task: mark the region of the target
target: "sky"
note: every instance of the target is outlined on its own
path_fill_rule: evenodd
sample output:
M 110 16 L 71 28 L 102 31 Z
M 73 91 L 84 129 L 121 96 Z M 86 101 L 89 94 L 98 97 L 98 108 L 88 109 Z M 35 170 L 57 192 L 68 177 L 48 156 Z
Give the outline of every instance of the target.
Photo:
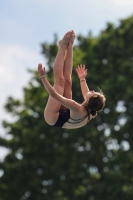
M 91 30 L 93 36 L 97 36 L 101 30 L 105 29 L 107 22 L 113 23 L 117 25 L 119 24 L 119 20 L 129 17 L 133 14 L 133 0 L 63 0 L 0 0 L 0 136 L 5 136 L 5 131 L 2 127 L 2 121 L 5 120 L 11 121 L 12 117 L 5 111 L 4 106 L 9 96 L 11 96 L 16 99 L 21 99 L 23 96 L 23 92 L 22 88 L 27 85 L 30 79 L 30 75 L 27 70 L 28 69 L 37 70 L 37 64 L 42 62 L 44 66 L 46 66 L 46 62 L 44 58 L 41 54 L 41 43 L 46 42 L 51 43 L 53 40 L 55 32 L 60 40 L 66 32 L 73 29 L 77 35 L 81 34 L 86 37 Z M 6 152 L 3 148 L 0 147 L 1 154 L 0 159 L 2 159 Z

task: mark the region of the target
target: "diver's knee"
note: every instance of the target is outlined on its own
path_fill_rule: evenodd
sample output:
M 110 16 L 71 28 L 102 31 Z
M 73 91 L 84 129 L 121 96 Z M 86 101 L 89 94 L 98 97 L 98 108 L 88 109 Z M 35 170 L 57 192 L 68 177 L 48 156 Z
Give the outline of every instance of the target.
M 71 78 L 65 78 L 65 88 L 66 86 L 71 87 L 72 86 L 72 82 Z
M 58 80 L 57 78 L 55 82 L 60 86 L 64 87 L 65 83 L 64 77 L 58 77 Z

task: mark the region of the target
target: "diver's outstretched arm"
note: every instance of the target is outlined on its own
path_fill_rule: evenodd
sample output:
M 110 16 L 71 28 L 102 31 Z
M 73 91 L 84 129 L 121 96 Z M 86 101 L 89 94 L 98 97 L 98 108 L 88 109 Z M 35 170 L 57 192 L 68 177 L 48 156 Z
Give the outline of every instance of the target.
M 64 106 L 67 108 L 76 112 L 79 111 L 79 110 L 81 106 L 81 105 L 74 101 L 74 100 L 66 98 L 56 92 L 56 91 L 51 85 L 47 79 L 46 76 L 45 68 L 42 68 L 42 64 L 39 64 L 38 67 L 38 72 L 40 76 L 40 80 L 41 79 L 44 86 L 46 90 L 49 94 L 50 95 Z
M 87 99 L 85 98 L 87 94 L 89 91 L 88 85 L 87 85 L 85 77 L 86 77 L 87 73 L 87 69 L 85 69 L 85 65 L 82 65 L 82 64 L 78 66 L 76 70 L 77 73 L 80 80 L 80 83 L 82 94 L 84 98 L 85 101 Z

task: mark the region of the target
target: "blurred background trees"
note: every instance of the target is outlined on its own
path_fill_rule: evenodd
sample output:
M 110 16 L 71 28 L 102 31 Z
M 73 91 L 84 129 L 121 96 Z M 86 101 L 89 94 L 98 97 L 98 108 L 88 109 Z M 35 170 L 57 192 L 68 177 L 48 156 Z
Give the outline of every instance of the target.
M 83 128 L 72 130 L 54 128 L 46 124 L 43 117 L 43 111 L 47 101 L 48 95 L 44 89 L 42 84 L 38 79 L 37 70 L 28 72 L 32 74 L 32 78 L 24 89 L 24 95 L 23 99 L 19 100 L 9 97 L 5 106 L 8 113 L 16 117 L 13 123 L 6 121 L 2 122 L 5 129 L 5 134 L 10 135 L 10 139 L 0 138 L 0 145 L 9 149 L 9 153 L 0 164 L 0 170 L 1 174 L 0 181 L 0 200 L 43 200 L 41 199 L 50 200 L 109 200 L 131 200 L 133 197 L 133 136 L 132 131 L 133 119 L 133 47 L 132 43 L 133 39 L 133 17 L 121 21 L 117 27 L 108 22 L 106 29 L 101 32 L 98 37 L 94 37 L 90 34 L 86 37 L 79 35 L 77 37 L 77 42 L 74 48 L 74 64 L 72 77 L 73 79 L 73 99 L 80 103 L 84 100 L 81 94 L 79 81 L 75 71 L 78 64 L 85 64 L 88 69 L 87 82 L 90 90 L 100 88 L 104 93 L 107 99 L 105 109 L 96 118 Z M 54 60 L 58 49 L 58 38 L 55 34 L 53 43 L 49 44 L 45 42 L 41 45 L 42 53 L 47 60 L 48 68 L 47 76 L 49 80 L 53 85 L 53 73 L 52 69 Z

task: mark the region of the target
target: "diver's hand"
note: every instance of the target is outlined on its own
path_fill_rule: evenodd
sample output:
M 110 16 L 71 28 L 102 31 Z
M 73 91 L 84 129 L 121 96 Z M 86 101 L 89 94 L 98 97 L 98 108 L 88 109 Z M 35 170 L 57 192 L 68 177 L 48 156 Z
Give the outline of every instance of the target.
M 80 80 L 81 79 L 82 80 L 83 78 L 84 80 L 87 74 L 87 69 L 85 69 L 85 65 L 80 64 L 76 69 L 77 74 Z

